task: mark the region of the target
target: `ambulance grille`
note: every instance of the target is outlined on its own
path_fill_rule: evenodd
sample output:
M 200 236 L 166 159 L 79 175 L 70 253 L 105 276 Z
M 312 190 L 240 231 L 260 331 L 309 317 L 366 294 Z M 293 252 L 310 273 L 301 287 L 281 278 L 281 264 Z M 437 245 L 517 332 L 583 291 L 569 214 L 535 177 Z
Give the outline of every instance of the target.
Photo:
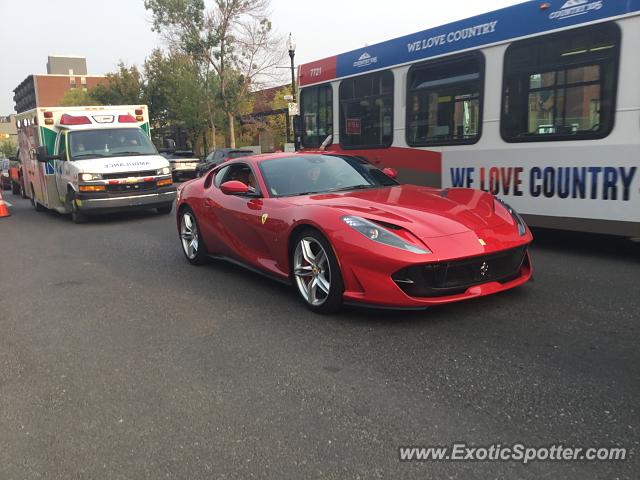
M 157 170 L 150 170 L 146 171 L 124 172 L 106 174 L 102 174 L 102 178 L 105 180 L 114 179 L 120 179 L 132 177 L 148 177 L 157 175 Z

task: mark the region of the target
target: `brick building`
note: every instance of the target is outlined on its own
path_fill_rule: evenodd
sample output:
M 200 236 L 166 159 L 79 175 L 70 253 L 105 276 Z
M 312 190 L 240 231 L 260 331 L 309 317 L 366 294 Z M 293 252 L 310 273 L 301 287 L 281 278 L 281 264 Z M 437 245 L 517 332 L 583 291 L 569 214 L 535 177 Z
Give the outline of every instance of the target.
M 71 57 L 49 56 L 47 64 L 47 74 L 33 74 L 26 77 L 14 90 L 15 111 L 19 113 L 38 107 L 52 107 L 59 106 L 66 92 L 75 88 L 90 89 L 105 81 L 105 75 L 87 75 L 86 64 L 86 59 L 82 57 Z

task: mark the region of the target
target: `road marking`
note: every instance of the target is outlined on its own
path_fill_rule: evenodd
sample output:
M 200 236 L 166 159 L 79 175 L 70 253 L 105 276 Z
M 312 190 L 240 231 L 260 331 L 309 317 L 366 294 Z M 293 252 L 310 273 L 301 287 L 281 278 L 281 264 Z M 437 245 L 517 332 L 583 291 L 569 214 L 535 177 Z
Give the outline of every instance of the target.
M 7 207 L 11 207 L 13 206 L 10 202 L 6 201 L 4 201 L 4 202 Z

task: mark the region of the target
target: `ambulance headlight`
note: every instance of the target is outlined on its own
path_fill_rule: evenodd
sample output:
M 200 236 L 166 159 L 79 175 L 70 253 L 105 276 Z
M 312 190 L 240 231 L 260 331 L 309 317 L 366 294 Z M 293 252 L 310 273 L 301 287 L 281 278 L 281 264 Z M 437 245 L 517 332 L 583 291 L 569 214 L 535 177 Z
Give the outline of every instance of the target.
M 78 178 L 82 181 L 88 181 L 99 180 L 103 179 L 101 174 L 81 173 Z
M 158 175 L 167 175 L 171 174 L 171 169 L 168 167 L 164 167 L 160 169 L 158 169 L 157 174 Z

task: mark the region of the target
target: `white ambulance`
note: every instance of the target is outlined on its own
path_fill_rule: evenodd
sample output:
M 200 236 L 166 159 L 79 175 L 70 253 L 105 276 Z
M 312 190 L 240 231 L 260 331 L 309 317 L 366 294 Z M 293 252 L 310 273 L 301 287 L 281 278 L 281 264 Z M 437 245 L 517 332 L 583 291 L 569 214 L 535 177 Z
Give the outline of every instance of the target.
M 88 107 L 40 107 L 17 115 L 20 158 L 23 171 L 25 192 L 37 210 L 51 209 L 71 216 L 75 223 L 87 222 L 89 215 L 140 208 L 154 208 L 164 215 L 170 213 L 176 193 L 168 160 L 159 155 L 151 140 L 147 106 L 94 106 Z

